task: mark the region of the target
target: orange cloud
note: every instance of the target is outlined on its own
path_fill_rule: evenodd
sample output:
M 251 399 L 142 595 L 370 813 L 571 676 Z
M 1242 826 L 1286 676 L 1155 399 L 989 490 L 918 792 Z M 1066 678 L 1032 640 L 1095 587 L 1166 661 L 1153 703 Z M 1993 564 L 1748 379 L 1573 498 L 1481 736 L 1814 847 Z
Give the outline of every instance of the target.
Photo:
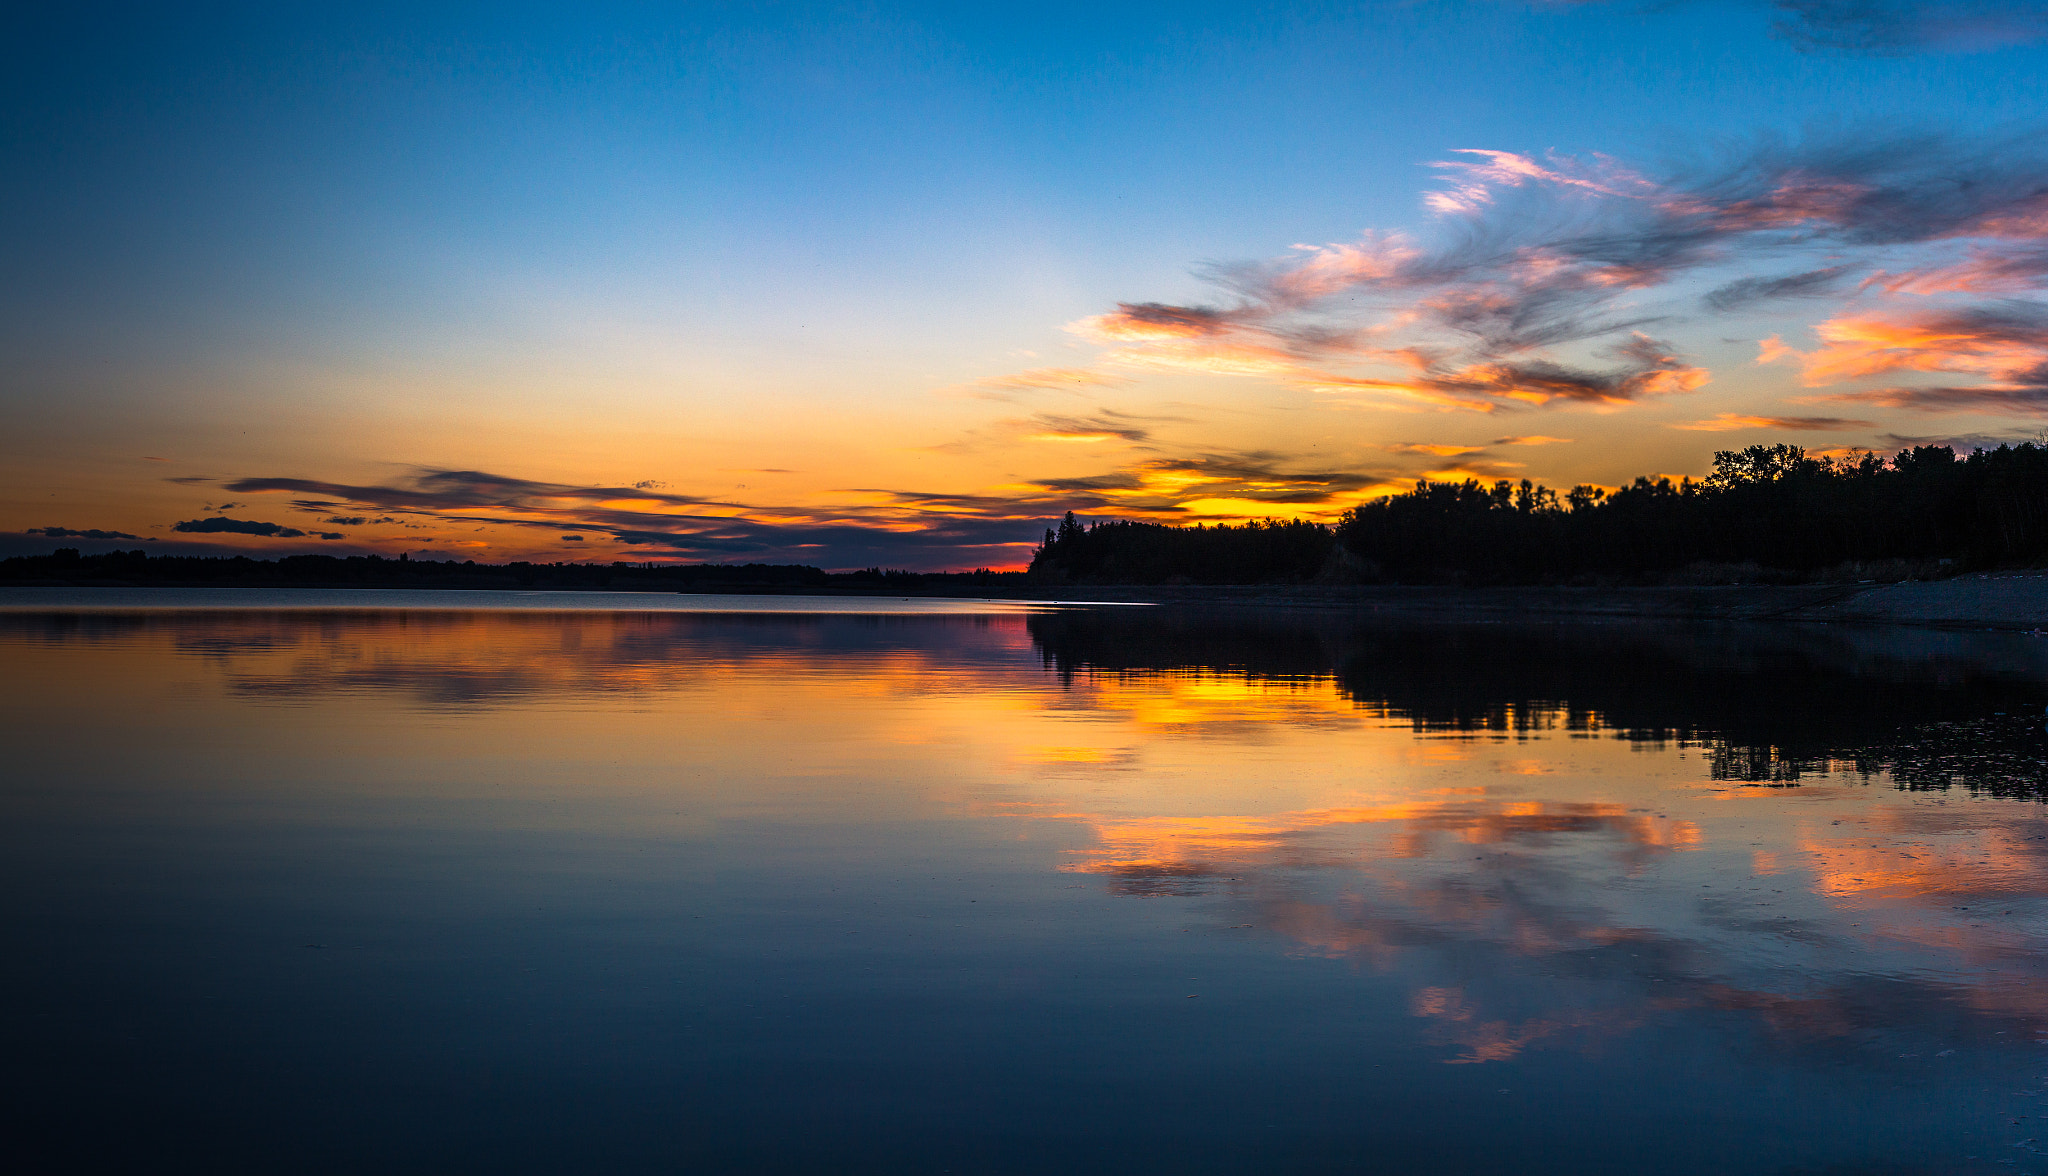
M 1814 351 L 1796 354 L 1807 386 L 1823 386 L 1849 379 L 1899 372 L 1966 372 L 2015 380 L 2048 360 L 2048 323 L 2033 315 L 2022 317 L 1991 310 L 1975 310 L 1937 313 L 1901 318 L 1841 316 L 1814 328 L 1823 345 Z
M 1305 304 L 1363 284 L 1394 280 L 1404 268 L 1421 258 L 1421 250 L 1401 234 L 1368 234 L 1357 244 L 1297 245 L 1293 248 L 1306 254 L 1281 267 L 1274 267 L 1267 277 L 1266 293 L 1277 301 L 1291 305 Z
M 1129 383 L 1128 378 L 1084 368 L 1062 367 L 1047 367 L 1027 370 L 1006 375 L 987 377 L 948 389 L 993 399 L 1009 399 L 1001 394 L 1009 392 L 1048 391 L 1077 393 L 1090 389 L 1115 386 Z
M 1326 392 L 1370 392 L 1432 407 L 1488 412 L 1516 406 L 1541 407 L 1557 402 L 1618 406 L 1646 397 L 1691 392 L 1709 382 L 1708 370 L 1688 365 L 1665 344 L 1638 333 L 1612 350 L 1622 365 L 1606 370 L 1578 368 L 1546 361 L 1478 363 L 1457 369 L 1439 369 L 1427 357 L 1408 353 L 1401 356 L 1419 370 L 1406 379 L 1339 376 L 1321 372 L 1305 374 L 1299 381 L 1304 387 Z
M 1484 447 L 1441 444 L 1411 443 L 1400 443 L 1384 446 L 1391 452 L 1442 457 L 1454 457 L 1483 452 Z
M 1183 307 L 1157 303 L 1124 303 L 1116 312 L 1089 317 L 1070 324 L 1069 329 L 1085 337 L 1102 341 L 1147 343 L 1212 336 L 1228 330 L 1231 322 L 1220 312 L 1201 308 Z
M 1900 316 L 1841 316 L 1816 327 L 1822 346 L 1805 353 L 1786 352 L 1802 366 L 1802 382 L 1809 386 L 1824 386 L 1852 379 L 1899 373 L 1957 373 L 1987 377 L 1992 383 L 1955 387 L 1903 387 L 1845 394 L 1836 399 L 1936 411 L 1970 409 L 2039 409 L 2048 403 L 2048 310 L 2028 304 L 2005 303 Z
M 1906 270 L 1896 273 L 1880 271 L 1863 281 L 1864 289 L 1877 288 L 1889 294 L 1935 295 L 1957 293 L 2015 293 L 2037 288 L 2048 275 L 2048 250 L 2031 243 L 2024 248 L 1976 246 L 1961 261 Z M 2036 238 L 2038 231 L 2018 235 Z
M 1710 420 L 1674 424 L 1670 427 L 1681 430 L 1719 432 L 1753 429 L 1768 429 L 1794 431 L 1824 431 L 1872 427 L 1872 421 L 1833 417 L 1799 417 L 1765 416 L 1730 413 L 1720 413 Z

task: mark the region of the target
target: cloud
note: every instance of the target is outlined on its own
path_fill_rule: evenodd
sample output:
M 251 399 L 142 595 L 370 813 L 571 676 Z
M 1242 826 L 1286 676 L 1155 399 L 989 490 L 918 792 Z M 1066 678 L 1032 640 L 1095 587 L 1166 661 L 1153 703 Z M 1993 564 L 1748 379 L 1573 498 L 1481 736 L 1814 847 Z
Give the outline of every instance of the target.
M 1073 442 L 1085 443 L 1118 440 L 1141 444 L 1150 438 L 1150 430 L 1140 423 L 1144 418 L 1105 409 L 1092 416 L 1080 417 L 1039 414 L 1029 420 L 1025 436 L 1026 440 Z
M 1896 450 L 1929 446 L 1946 446 L 1960 453 L 1966 453 L 1978 449 L 1994 449 L 2026 442 L 2039 442 L 2039 433 L 2034 431 L 1997 434 L 1976 432 L 1953 434 L 1911 435 L 1888 432 L 1877 439 L 1890 450 Z
M 1916 373 L 1961 373 L 1987 377 L 1988 383 L 1966 386 L 1903 386 L 1843 394 L 1829 399 L 1933 411 L 2038 411 L 2048 396 L 2048 305 L 2015 300 L 2002 300 L 1970 306 L 1891 314 L 1844 314 L 1815 327 L 1820 346 L 1804 353 L 1780 346 L 1773 354 L 1798 363 L 1805 385 L 1818 387 L 1866 377 Z
M 1865 280 L 1865 286 L 1878 288 L 1888 293 L 1935 295 L 1947 293 L 2017 293 L 2040 287 L 2048 276 L 2048 247 L 2027 243 L 1999 243 L 1971 247 L 1961 260 L 1947 260 L 1931 266 L 1894 273 L 1879 271 Z
M 345 504 L 359 511 L 370 522 L 397 524 L 427 532 L 508 528 L 515 551 L 522 532 L 548 532 L 556 542 L 568 529 L 695 559 L 734 558 L 813 563 L 828 567 L 889 566 L 946 567 L 965 560 L 993 566 L 1020 563 L 1045 526 L 1064 506 L 1036 494 L 1020 499 L 992 494 L 981 501 L 919 506 L 911 497 L 870 490 L 841 491 L 864 499 L 860 503 L 805 507 L 771 507 L 626 486 L 577 486 L 524 479 L 485 471 L 428 469 L 386 484 L 351 484 L 288 475 L 227 479 L 224 487 L 238 494 L 280 493 L 327 510 Z M 227 529 L 209 520 L 194 523 L 207 529 Z
M 1404 454 L 1443 457 L 1454 457 L 1483 452 L 1485 447 L 1444 444 L 1414 443 L 1398 443 L 1385 446 L 1389 451 Z
M 1368 233 L 1360 242 L 1298 248 L 1282 258 L 1208 266 L 1200 272 L 1222 296 L 1187 305 L 1133 300 L 1069 326 L 1102 348 L 1108 365 L 1266 378 L 1363 403 L 1485 412 L 1579 405 L 1613 407 L 1704 387 L 1710 375 L 1661 336 L 1689 317 L 1731 314 L 1774 300 L 1834 298 L 1868 304 L 1912 296 L 1949 299 L 2024 292 L 2048 282 L 2048 139 L 1963 140 L 1934 135 L 1841 134 L 1795 141 L 1765 138 L 1651 173 L 1604 157 L 1534 156 L 1492 149 L 1457 150 L 1436 165 L 1444 182 L 1425 199 L 1438 218 L 1425 234 Z M 1805 364 L 1813 377 L 1847 378 L 1849 341 L 1836 339 Z M 1938 306 L 1908 313 L 2011 318 L 2018 311 Z M 1940 366 L 1918 370 L 1965 370 L 2009 378 L 2004 368 Z M 1837 329 L 1873 317 L 1862 309 L 1838 318 Z M 1794 353 L 1774 342 L 1764 358 Z
M 181 521 L 173 525 L 172 530 L 183 533 L 226 533 L 279 538 L 298 538 L 306 536 L 307 532 L 273 523 L 231 519 L 224 517 Z
M 1992 412 L 2037 413 L 2048 411 L 2048 388 L 2015 388 L 1968 386 L 1925 386 L 1921 387 L 1897 387 L 1841 394 L 1827 399 L 1928 412 Z
M 1850 271 L 1850 266 L 1836 266 L 1773 278 L 1757 277 L 1741 278 L 1720 287 L 1706 295 L 1703 300 L 1708 308 L 1718 311 L 1730 311 L 1777 299 L 1821 296 L 1832 292 Z
M 1966 52 L 1987 50 L 2048 39 L 2048 3 L 2043 0 L 1751 0 L 1752 5 L 1775 13 L 1771 33 L 1801 52 L 1896 56 L 1920 52 Z M 1559 7 L 1624 7 L 1615 0 L 1551 0 Z M 1643 5 L 1631 2 L 1627 7 L 1640 11 Z M 1654 7 L 1671 6 L 1671 0 Z
M 1098 337 L 1110 340 L 1149 342 L 1203 338 L 1223 333 L 1232 327 L 1231 317 L 1224 311 L 1212 308 L 1179 306 L 1155 302 L 1121 303 L 1117 312 L 1085 320 L 1083 329 Z M 1278 289 L 1290 280 L 1293 269 L 1276 271 L 1270 285 Z M 1332 293 L 1342 285 L 1323 292 Z
M 1527 465 L 1491 455 L 1489 451 L 1494 447 L 1512 445 L 1541 445 L 1568 440 L 1537 435 L 1501 437 L 1484 444 L 1430 443 L 1403 442 L 1383 446 L 1387 451 L 1401 455 L 1438 459 L 1438 463 L 1424 472 L 1424 477 L 1431 480 L 1474 478 L 1489 479 L 1518 476 Z
M 973 493 L 855 486 L 825 493 L 832 501 L 799 505 L 745 503 L 635 487 L 568 485 L 520 478 L 488 471 L 426 469 L 376 485 L 280 475 L 223 479 L 224 488 L 239 495 L 274 494 L 332 509 L 345 504 L 355 513 L 324 516 L 396 522 L 423 532 L 418 541 L 467 544 L 477 559 L 538 557 L 573 533 L 683 559 L 809 563 L 830 568 L 881 566 L 925 568 L 1021 565 L 1046 528 L 1066 511 L 1180 522 L 1279 517 L 1330 519 L 1355 502 L 1413 478 L 1409 472 L 1336 468 L 1276 452 L 1245 451 L 1145 457 L 1088 476 L 1019 476 Z M 1017 426 L 1073 434 L 1103 433 L 1123 443 L 1145 436 L 1147 421 L 1179 418 L 1139 417 L 1106 409 L 1086 416 L 1040 415 Z M 193 520 L 178 529 L 224 530 L 278 526 L 230 520 Z
M 100 540 L 139 540 L 139 536 L 124 532 L 96 529 L 76 529 L 64 527 L 27 528 L 23 533 L 30 535 L 37 535 L 52 539 L 73 538 Z
M 367 524 L 370 520 L 365 516 L 330 516 L 321 520 L 334 525 L 353 526 L 361 526 Z
M 1042 479 L 1029 484 L 1029 489 L 1049 494 L 1082 496 L 1099 509 L 1169 516 L 1220 513 L 1212 504 L 1229 502 L 1245 504 L 1244 518 L 1259 513 L 1251 509 L 1254 505 L 1332 506 L 1362 497 L 1364 492 L 1390 484 L 1390 478 L 1356 471 L 1298 468 L 1276 454 L 1256 452 L 1157 458 L 1134 463 L 1102 475 Z M 1211 504 L 1211 509 L 1193 509 L 1194 504 Z
M 1320 374 L 1303 378 L 1302 383 L 1315 391 L 1375 393 L 1395 401 L 1433 407 L 1492 412 L 1508 407 L 1539 407 L 1556 402 L 1601 405 L 1623 405 L 1648 396 L 1690 392 L 1707 382 L 1708 372 L 1688 364 L 1666 344 L 1638 333 L 1607 350 L 1608 357 L 1622 362 L 1604 369 L 1570 365 L 1543 359 L 1520 361 L 1488 361 L 1454 369 L 1438 365 L 1423 365 L 1405 378 L 1350 377 Z
M 563 541 L 572 542 L 581 542 L 585 541 L 584 535 L 576 534 L 566 534 L 561 536 Z
M 319 495 L 348 502 L 400 509 L 446 509 L 493 505 L 531 504 L 554 500 L 592 502 L 614 500 L 634 500 L 670 506 L 698 507 L 714 500 L 625 487 L 582 487 L 540 482 L 471 470 L 426 470 L 413 477 L 410 485 L 363 486 L 287 477 L 232 479 L 224 487 L 237 493 L 290 492 Z
M 1014 401 L 1019 393 L 1042 392 L 1058 392 L 1078 395 L 1093 390 L 1127 384 L 1131 381 L 1126 377 L 1085 368 L 1065 367 L 1044 367 L 999 376 L 987 377 L 940 390 L 991 400 Z
M 1930 50 L 1970 51 L 2048 39 L 2048 5 L 2035 0 L 1773 0 L 1772 6 L 1785 15 L 1773 25 L 1776 33 L 1796 47 L 1808 51 L 1839 51 L 1891 55 Z
M 952 441 L 926 447 L 926 451 L 955 455 L 974 453 L 1018 442 L 1047 442 L 1073 445 L 1121 442 L 1149 449 L 1154 425 L 1164 422 L 1186 422 L 1189 418 L 1173 415 L 1129 413 L 1103 407 L 1090 415 L 1039 413 L 1026 417 L 995 422 L 991 428 L 969 430 Z
M 1714 419 L 1671 425 L 1675 429 L 1695 431 L 1718 432 L 1752 429 L 1769 429 L 1787 431 L 1834 431 L 1871 427 L 1874 422 L 1849 418 L 1765 416 L 1730 413 L 1719 413 Z

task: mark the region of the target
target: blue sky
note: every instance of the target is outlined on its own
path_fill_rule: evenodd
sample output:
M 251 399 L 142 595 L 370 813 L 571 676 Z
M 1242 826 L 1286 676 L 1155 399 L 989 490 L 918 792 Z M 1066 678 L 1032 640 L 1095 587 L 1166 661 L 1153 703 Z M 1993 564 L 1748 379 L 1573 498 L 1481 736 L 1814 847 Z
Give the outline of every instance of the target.
M 785 559 L 835 566 L 1012 564 L 1059 510 L 1192 520 L 1334 512 L 1418 476 L 1531 476 L 1556 484 L 1699 472 L 1717 448 L 1766 440 L 1881 449 L 1898 438 L 2030 435 L 2037 415 L 2022 396 L 1962 413 L 1870 403 L 1853 411 L 1812 407 L 1818 386 L 1754 362 L 1766 336 L 1812 355 L 1811 327 L 1840 309 L 1804 301 L 1709 325 L 1663 316 L 1656 337 L 1710 377 L 1675 401 L 1488 405 L 1489 419 L 1332 399 L 1301 381 L 1141 365 L 1076 325 L 1128 303 L 1220 306 L 1205 268 L 1390 232 L 1424 240 L 1447 229 L 1423 202 L 1465 147 L 1621 167 L 1663 185 L 1779 142 L 1880 145 L 1910 131 L 1940 139 L 1945 166 L 2031 166 L 2045 53 L 2039 4 L 1726 3 L 943 6 L 759 5 L 68 8 L 31 15 L 8 50 L 0 210 L 5 321 L 0 547 L 48 547 L 31 529 L 108 529 L 179 549 L 178 522 L 230 516 L 344 539 L 206 534 L 243 550 L 424 551 L 487 558 Z M 1721 417 L 1868 421 L 1816 437 L 1684 428 Z M 423 480 L 482 473 L 520 494 L 422 499 Z M 1057 394 L 999 384 L 1005 374 L 1049 370 L 1109 373 Z M 1478 444 L 1504 434 L 1561 439 L 1512 453 Z M 1777 274 L 1786 246 L 1727 264 Z M 1477 447 L 1464 469 L 1412 447 Z M 320 484 L 320 493 L 231 488 L 275 482 Z M 1181 471 L 1135 490 L 1137 469 Z M 329 515 L 397 521 L 314 526 Z

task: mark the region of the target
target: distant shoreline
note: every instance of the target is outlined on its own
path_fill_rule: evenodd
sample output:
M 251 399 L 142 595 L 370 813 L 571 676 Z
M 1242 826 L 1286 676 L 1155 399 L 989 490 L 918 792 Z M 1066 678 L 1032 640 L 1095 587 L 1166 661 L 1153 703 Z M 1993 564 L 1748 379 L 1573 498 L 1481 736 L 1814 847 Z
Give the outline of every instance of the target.
M 1671 619 L 1675 620 L 1870 624 L 2028 631 L 2048 628 L 2048 572 L 1970 574 L 1942 580 L 1852 584 L 1598 587 L 1527 586 L 1499 587 L 1282 585 L 1021 585 L 966 592 L 934 587 L 733 587 L 717 593 L 622 587 L 501 587 L 349 584 L 235 585 L 255 591 L 289 588 L 362 591 L 504 593 L 507 597 L 543 592 L 582 595 L 740 596 L 1039 602 L 1054 604 L 1148 604 L 1177 607 L 1344 612 L 1394 619 L 1459 621 Z M 46 582 L 0 585 L 0 604 L 11 588 L 108 588 L 145 591 L 231 587 L 218 584 L 71 584 Z

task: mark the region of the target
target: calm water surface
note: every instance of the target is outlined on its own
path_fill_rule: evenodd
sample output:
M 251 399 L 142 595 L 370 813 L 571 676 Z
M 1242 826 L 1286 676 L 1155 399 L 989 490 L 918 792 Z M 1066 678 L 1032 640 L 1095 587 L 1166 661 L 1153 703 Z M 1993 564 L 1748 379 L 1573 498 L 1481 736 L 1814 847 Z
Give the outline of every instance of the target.
M 1350 617 L 983 607 L 867 614 L 649 611 L 290 607 L 55 611 L 17 594 L 0 620 L 5 1053 L 13 1142 L 51 1171 L 1891 1173 L 2048 1172 L 2048 807 L 2043 807 L 2048 639 L 1811 628 L 1396 626 Z

